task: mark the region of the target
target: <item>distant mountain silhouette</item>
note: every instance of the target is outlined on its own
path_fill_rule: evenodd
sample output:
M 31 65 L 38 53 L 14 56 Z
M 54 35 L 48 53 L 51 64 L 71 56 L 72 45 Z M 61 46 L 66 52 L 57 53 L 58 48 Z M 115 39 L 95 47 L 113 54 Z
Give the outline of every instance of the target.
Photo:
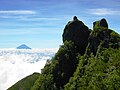
M 24 44 L 23 44 L 19 46 L 18 45 L 17 49 L 31 49 L 31 48 Z

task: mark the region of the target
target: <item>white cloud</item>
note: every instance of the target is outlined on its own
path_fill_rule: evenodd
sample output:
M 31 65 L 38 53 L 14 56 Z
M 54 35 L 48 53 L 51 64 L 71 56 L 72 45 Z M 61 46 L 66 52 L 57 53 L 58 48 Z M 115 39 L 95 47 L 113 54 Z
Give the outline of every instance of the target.
M 104 8 L 99 8 L 95 9 L 88 9 L 88 13 L 95 15 L 100 15 L 98 16 L 103 15 L 118 15 L 120 12 L 120 10 L 115 10 Z
M 0 18 L 7 19 L 16 19 L 21 20 L 28 19 L 32 17 L 37 15 L 38 13 L 38 12 L 31 10 L 8 10 L 4 11 L 0 11 Z
M 60 21 L 65 19 L 62 17 L 38 17 L 36 14 L 32 13 L 34 14 L 33 16 L 31 12 L 31 16 L 29 12 L 29 14 L 25 13 L 24 14 L 20 13 L 22 14 L 18 13 L 20 14 L 16 13 L 16 16 L 14 12 L 13 14 L 12 12 L 8 14 L 5 14 L 5 11 L 4 14 L 1 14 L 2 13 L 4 12 L 0 12 L 1 15 L 0 16 L 0 18 L 5 19 L 14 19 L 24 21 L 42 21 L 40 20 L 45 21 Z
M 54 55 L 57 50 L 58 49 L 40 49 L 24 50 L 8 49 L 0 49 L 0 90 L 8 90 L 6 89 L 10 87 L 10 86 L 14 84 L 18 81 L 27 76 L 35 72 L 39 72 L 40 74 L 40 69 L 42 69 L 43 68 L 45 64 L 47 59 L 49 59 Z
M 36 14 L 37 12 L 30 10 L 8 10 L 4 11 L 0 11 L 0 14 Z
M 32 18 L 22 18 L 19 20 L 30 21 L 39 21 L 41 20 L 44 21 L 42 20 L 47 21 L 55 21 L 62 20 L 62 18 L 57 18 L 47 17 L 41 18 L 43 17 L 36 17 Z
M 0 35 L 20 35 L 33 34 L 37 34 L 39 32 L 32 31 L 32 30 L 35 29 L 37 28 L 33 28 L 33 29 L 32 28 L 20 28 L 22 29 L 16 29 L 18 30 L 14 29 L 10 29 L 2 30 L 0 31 Z M 32 29 L 31 31 L 28 29 Z M 38 27 L 38 29 L 39 29 L 39 28 Z M 26 30 L 25 31 L 25 29 L 26 29 Z
M 23 15 L 19 16 L 21 15 L 16 16 L 12 15 L 0 15 L 0 18 L 7 19 L 23 19 L 28 17 L 26 16 L 21 16 Z

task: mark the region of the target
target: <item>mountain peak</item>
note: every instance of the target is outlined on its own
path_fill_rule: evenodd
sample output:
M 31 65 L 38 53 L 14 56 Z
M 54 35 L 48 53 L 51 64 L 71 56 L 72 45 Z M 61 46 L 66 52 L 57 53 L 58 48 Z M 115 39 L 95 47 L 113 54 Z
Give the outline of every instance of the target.
M 18 45 L 17 49 L 31 49 L 31 48 L 24 44 L 23 44 L 19 46 Z

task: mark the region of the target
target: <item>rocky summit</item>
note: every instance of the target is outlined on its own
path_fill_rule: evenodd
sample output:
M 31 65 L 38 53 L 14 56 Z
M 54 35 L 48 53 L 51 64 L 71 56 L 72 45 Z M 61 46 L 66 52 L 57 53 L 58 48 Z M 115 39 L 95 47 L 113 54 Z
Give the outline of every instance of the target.
M 75 15 L 73 18 L 73 21 L 69 21 L 67 25 L 65 26 L 64 31 L 62 37 L 63 35 L 63 42 L 67 41 L 71 41 L 75 43 L 78 48 L 78 51 L 81 52 L 79 53 L 83 55 L 85 52 L 86 47 L 88 43 L 88 39 L 90 32 L 89 28 L 81 21 L 79 20 L 78 19 Z
M 93 28 L 96 27 L 100 26 L 103 27 L 108 28 L 108 24 L 105 18 L 102 19 L 98 21 L 95 21 L 93 24 Z
M 98 49 L 98 45 L 99 47 L 101 45 L 102 48 L 109 48 L 110 47 L 115 48 L 119 48 L 119 43 L 120 39 L 119 38 L 119 34 L 118 34 L 114 31 L 108 28 L 108 24 L 106 20 L 106 18 L 105 20 L 104 18 L 100 20 L 93 23 L 93 30 L 89 36 L 89 41 L 88 39 L 89 46 L 88 44 L 89 50 L 89 54 L 92 53 L 95 55 L 96 55 Z

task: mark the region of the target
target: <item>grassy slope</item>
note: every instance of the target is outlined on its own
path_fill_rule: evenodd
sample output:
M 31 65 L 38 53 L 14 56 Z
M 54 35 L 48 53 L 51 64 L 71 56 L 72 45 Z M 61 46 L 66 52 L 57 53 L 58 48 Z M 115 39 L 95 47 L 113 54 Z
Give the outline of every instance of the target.
M 35 82 L 38 78 L 40 74 L 38 73 L 34 73 L 31 75 L 26 77 L 19 81 L 7 90 L 30 90 L 32 86 L 33 86 Z

